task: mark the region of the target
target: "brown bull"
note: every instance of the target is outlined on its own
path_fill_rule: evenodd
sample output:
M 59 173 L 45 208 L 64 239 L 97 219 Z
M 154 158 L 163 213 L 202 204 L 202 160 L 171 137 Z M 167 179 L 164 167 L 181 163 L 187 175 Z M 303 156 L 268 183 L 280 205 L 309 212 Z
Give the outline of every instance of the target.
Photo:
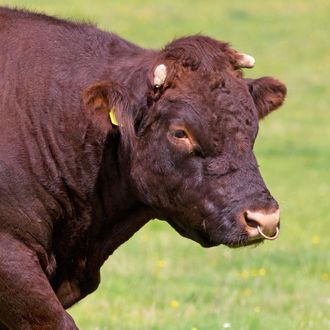
M 224 43 L 204 36 L 192 36 L 176 40 L 159 51 L 143 49 L 109 33 L 103 32 L 91 25 L 68 22 L 42 15 L 2 8 L 0 13 L 0 322 L 5 329 L 76 329 L 74 322 L 64 310 L 97 288 L 100 268 L 109 255 L 153 217 L 167 221 L 182 235 L 192 239 L 207 247 L 223 244 L 234 247 L 258 243 L 265 238 L 276 238 L 279 228 L 279 207 L 267 189 L 259 172 L 253 149 L 258 129 L 258 121 L 283 103 L 286 87 L 274 78 L 243 79 L 241 68 L 254 66 L 253 58 L 237 52 Z

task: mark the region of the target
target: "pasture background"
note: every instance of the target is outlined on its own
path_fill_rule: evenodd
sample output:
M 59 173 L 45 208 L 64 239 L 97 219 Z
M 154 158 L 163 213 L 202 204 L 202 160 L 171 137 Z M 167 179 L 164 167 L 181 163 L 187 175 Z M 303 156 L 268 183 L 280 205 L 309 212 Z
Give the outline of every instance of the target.
M 95 21 L 102 29 L 114 31 L 123 37 L 146 47 L 160 47 L 175 37 L 200 32 L 222 40 L 230 41 L 234 48 L 252 54 L 256 59 L 256 68 L 246 72 L 246 76 L 255 77 L 271 75 L 280 79 L 288 85 L 288 96 L 285 106 L 261 123 L 255 151 L 266 183 L 281 205 L 282 212 L 281 235 L 276 242 L 267 242 L 259 247 L 233 250 L 223 246 L 205 250 L 193 242 L 182 238 L 163 222 L 152 221 L 116 252 L 103 267 L 101 285 L 97 291 L 69 310 L 81 329 L 190 329 L 207 330 L 228 328 L 233 329 L 330 329 L 330 186 L 330 38 L 330 2 L 326 0 L 265 1 L 261 0 L 239 1 L 178 1 L 174 0 L 160 1 L 100 1 L 71 0 L 43 1 L 39 0 L 13 1 L 0 0 L 0 4 L 35 9 L 62 17 Z

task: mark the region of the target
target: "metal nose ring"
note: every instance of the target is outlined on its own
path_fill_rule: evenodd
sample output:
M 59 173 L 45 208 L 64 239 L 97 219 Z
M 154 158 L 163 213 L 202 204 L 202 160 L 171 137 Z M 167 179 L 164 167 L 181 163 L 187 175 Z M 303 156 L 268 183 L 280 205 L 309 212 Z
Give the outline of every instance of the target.
M 257 226 L 257 229 L 260 235 L 266 239 L 269 240 L 275 240 L 279 235 L 279 228 L 280 227 L 276 226 L 276 233 L 272 236 L 268 236 L 262 232 L 261 228 L 259 227 L 261 226 Z

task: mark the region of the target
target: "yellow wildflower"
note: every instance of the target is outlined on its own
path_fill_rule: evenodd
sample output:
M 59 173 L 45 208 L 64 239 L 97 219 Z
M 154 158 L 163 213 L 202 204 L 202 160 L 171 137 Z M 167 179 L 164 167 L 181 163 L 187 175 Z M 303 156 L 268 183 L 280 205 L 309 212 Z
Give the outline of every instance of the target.
M 167 265 L 166 264 L 165 260 L 160 259 L 158 262 L 158 266 L 159 268 L 163 268 Z
M 249 271 L 248 270 L 244 270 L 241 274 L 242 277 L 244 278 L 248 278 L 249 276 Z
M 170 305 L 172 308 L 178 308 L 179 306 L 179 302 L 176 300 L 171 300 Z
M 248 288 L 246 289 L 242 292 L 243 296 L 246 296 L 247 297 L 252 295 L 252 290 Z
M 255 306 L 254 310 L 256 313 L 260 313 L 261 309 L 260 306 Z
M 312 244 L 315 245 L 316 245 L 320 244 L 320 236 L 316 235 L 313 235 L 312 238 Z
M 329 274 L 324 272 L 323 274 L 322 272 L 321 279 L 321 280 L 325 282 L 329 280 Z
M 253 269 L 255 268 L 251 269 L 251 273 L 253 277 L 257 277 L 258 276 L 258 272 L 257 269 Z

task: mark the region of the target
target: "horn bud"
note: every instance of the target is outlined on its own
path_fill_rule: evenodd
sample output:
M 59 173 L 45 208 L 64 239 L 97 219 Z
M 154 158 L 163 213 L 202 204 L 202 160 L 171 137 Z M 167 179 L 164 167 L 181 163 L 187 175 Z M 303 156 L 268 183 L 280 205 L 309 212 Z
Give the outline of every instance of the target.
M 167 69 L 165 65 L 163 64 L 161 64 L 157 66 L 154 71 L 154 86 L 158 88 L 162 86 L 164 84 L 167 74 Z
M 247 54 L 242 53 L 238 53 L 238 57 L 237 62 L 238 67 L 243 68 L 253 68 L 255 64 L 255 59 L 251 56 Z

